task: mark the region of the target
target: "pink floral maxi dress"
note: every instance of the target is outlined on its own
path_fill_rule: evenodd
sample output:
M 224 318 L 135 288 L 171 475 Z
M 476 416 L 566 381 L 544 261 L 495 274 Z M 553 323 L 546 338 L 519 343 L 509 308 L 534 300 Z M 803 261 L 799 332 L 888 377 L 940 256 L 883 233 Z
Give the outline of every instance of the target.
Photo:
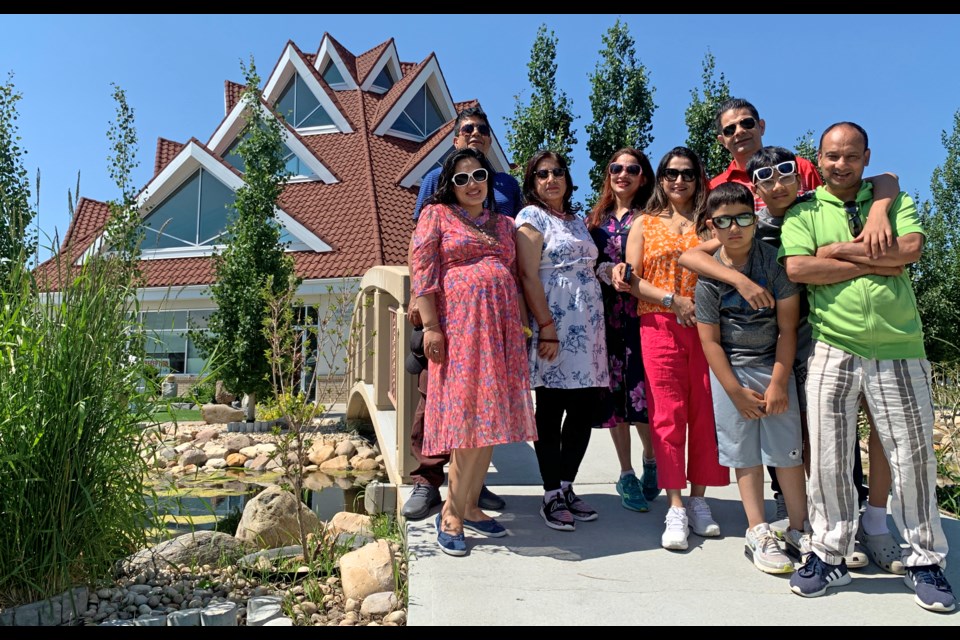
M 453 206 L 434 205 L 423 208 L 415 231 L 412 270 L 412 291 L 417 297 L 433 293 L 446 346 L 444 363 L 429 362 L 429 389 L 426 402 L 423 449 L 424 455 L 437 455 L 458 448 L 475 448 L 501 444 L 536 440 L 536 429 L 529 387 L 526 346 L 520 314 L 514 225 L 512 219 L 485 211 L 475 223 L 460 215 Z

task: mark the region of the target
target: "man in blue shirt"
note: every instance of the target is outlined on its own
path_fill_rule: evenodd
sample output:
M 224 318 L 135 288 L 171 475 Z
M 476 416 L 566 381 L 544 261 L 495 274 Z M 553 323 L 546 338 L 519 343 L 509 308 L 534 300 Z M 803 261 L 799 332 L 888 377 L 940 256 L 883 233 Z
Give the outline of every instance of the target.
M 424 369 L 419 375 L 420 401 L 416 410 L 411 431 L 411 449 L 418 462 L 418 468 L 410 474 L 415 484 L 413 491 L 401 510 L 403 517 L 414 520 L 425 518 L 433 507 L 441 503 L 439 489 L 445 478 L 443 467 L 450 460 L 448 455 L 425 457 L 422 452 L 424 413 L 428 383 L 428 369 Z M 478 107 L 470 107 L 460 112 L 455 123 L 453 144 L 456 149 L 469 147 L 489 154 L 492 141 L 492 136 L 487 115 Z M 522 207 L 522 196 L 519 184 L 510 174 L 501 172 L 494 175 L 493 184 L 497 213 L 514 217 Z M 412 217 L 416 221 L 425 202 L 437 189 L 441 168 L 437 166 L 424 176 Z M 481 509 L 499 511 L 505 507 L 504 500 L 492 493 L 484 484 L 477 502 Z M 408 313 L 411 323 L 416 327 L 423 326 L 415 302 L 411 301 Z

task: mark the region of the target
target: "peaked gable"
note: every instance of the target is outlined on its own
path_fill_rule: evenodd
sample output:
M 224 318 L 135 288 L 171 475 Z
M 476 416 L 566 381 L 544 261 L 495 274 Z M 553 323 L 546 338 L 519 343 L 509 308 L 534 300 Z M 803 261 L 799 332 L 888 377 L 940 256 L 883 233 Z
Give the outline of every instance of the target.
M 354 89 L 358 87 L 357 79 L 356 58 L 328 33 L 324 33 L 321 43 L 312 66 L 323 77 L 329 65 L 333 64 L 336 69 L 342 84 L 342 89 Z
M 352 133 L 353 129 L 335 95 L 314 67 L 306 61 L 299 49 L 289 41 L 262 91 L 265 102 L 271 106 L 276 104 L 295 76 L 300 80 L 332 122 L 329 127 L 316 127 L 311 132 L 329 132 Z
M 386 93 L 398 82 L 404 77 L 394 40 L 392 38 L 371 51 L 361 55 L 358 59 L 358 72 L 362 67 L 364 71 L 361 82 L 361 89 L 365 91 L 376 91 L 382 93 Z M 379 80 L 386 77 L 391 82 L 385 83 Z
M 422 141 L 431 135 L 447 121 L 456 117 L 457 113 L 455 107 L 435 56 L 432 52 L 418 67 L 414 72 L 407 75 L 387 92 L 380 106 L 380 115 L 375 121 L 373 133 L 377 135 L 389 134 L 418 141 Z M 426 122 L 417 122 L 419 135 L 404 131 L 397 123 L 411 104 L 417 109 L 422 95 L 427 111 Z
M 180 152 L 185 145 L 180 143 L 159 137 L 157 141 L 155 156 L 154 177 Z

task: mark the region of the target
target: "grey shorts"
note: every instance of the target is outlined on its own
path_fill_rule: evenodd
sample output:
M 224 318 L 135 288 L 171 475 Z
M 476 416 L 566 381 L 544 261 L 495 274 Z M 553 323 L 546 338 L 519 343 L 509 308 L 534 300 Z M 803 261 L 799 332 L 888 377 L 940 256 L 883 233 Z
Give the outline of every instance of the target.
M 792 374 L 787 388 L 789 396 L 787 411 L 782 414 L 755 419 L 747 419 L 743 417 L 711 371 L 711 382 L 718 442 L 720 465 L 741 469 L 762 465 L 788 468 L 802 464 L 802 436 L 796 384 Z M 741 384 L 763 394 L 769 384 L 772 373 L 772 366 L 733 367 L 733 372 Z

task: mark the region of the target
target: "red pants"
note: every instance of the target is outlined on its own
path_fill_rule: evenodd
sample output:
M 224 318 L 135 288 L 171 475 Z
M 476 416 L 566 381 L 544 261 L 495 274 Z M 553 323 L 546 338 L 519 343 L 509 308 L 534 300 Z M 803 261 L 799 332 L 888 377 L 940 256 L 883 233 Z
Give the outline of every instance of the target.
M 725 486 L 729 484 L 729 469 L 719 464 L 718 449 L 708 365 L 702 349 L 697 329 L 679 325 L 673 313 L 648 313 L 641 316 L 640 330 L 652 443 L 657 461 L 659 486 L 663 489 L 685 489 L 688 483 L 709 486 Z M 689 464 L 685 459 L 689 429 Z

